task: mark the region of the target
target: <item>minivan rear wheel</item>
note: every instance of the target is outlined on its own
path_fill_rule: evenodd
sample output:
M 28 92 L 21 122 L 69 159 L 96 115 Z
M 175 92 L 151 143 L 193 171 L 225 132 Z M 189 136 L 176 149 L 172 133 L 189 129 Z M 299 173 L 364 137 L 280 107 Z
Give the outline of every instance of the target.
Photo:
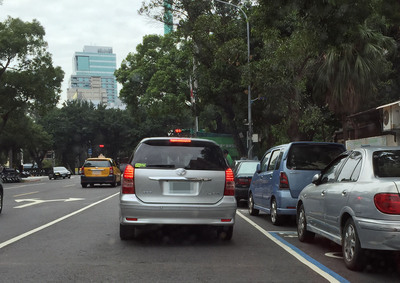
M 277 226 L 281 225 L 283 216 L 279 215 L 278 216 L 277 209 L 277 203 L 275 199 L 273 199 L 271 203 L 270 216 L 272 224 Z
M 259 214 L 259 210 L 254 208 L 254 200 L 252 194 L 250 193 L 248 200 L 248 208 L 249 214 L 253 216 L 257 216 Z

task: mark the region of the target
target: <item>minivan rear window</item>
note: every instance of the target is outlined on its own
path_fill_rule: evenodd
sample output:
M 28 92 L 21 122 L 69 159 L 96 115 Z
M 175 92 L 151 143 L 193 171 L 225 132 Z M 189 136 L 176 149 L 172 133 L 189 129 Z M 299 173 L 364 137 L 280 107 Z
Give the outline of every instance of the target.
M 338 144 L 293 144 L 290 149 L 288 154 L 287 161 L 287 168 L 294 170 L 321 170 L 325 168 L 330 162 L 345 150 L 343 146 Z
M 400 177 L 400 151 L 398 150 L 386 150 L 384 151 L 377 151 L 373 153 L 373 164 L 375 176 L 380 177 Z
M 193 141 L 189 143 L 182 143 L 176 142 L 172 143 L 167 140 L 151 140 L 139 145 L 134 154 L 132 164 L 137 168 L 182 168 L 196 170 L 225 170 L 227 165 L 220 147 L 212 143 L 206 142 Z

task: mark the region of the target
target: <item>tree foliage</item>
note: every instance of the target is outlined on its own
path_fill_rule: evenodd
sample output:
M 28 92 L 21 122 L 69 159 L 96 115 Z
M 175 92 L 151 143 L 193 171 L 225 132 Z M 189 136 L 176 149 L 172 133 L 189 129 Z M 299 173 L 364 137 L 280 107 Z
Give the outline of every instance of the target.
M 51 54 L 46 51 L 47 44 L 44 40 L 45 33 L 43 27 L 35 19 L 30 23 L 15 19 L 9 17 L 6 21 L 0 24 L 0 115 L 1 119 L 0 128 L 0 135 L 3 130 L 12 112 L 22 110 L 26 113 L 30 112 L 42 114 L 57 104 L 64 73 L 60 67 L 54 67 L 52 61 Z

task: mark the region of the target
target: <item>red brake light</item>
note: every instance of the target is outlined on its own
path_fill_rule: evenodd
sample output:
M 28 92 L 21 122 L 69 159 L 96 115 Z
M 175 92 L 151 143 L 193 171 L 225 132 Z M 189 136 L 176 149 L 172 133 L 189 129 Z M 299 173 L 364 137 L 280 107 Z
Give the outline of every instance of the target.
M 84 175 L 84 168 L 83 166 L 80 170 L 80 174 L 83 175 Z
M 246 186 L 250 185 L 251 182 L 251 178 L 238 178 L 237 180 L 237 184 L 240 185 Z
M 288 178 L 285 172 L 280 172 L 280 178 L 279 189 L 289 189 L 290 187 L 289 188 L 289 183 Z
M 122 194 L 135 194 L 134 176 L 134 172 L 135 170 L 133 166 L 129 164 L 128 164 L 125 169 L 123 176 L 122 187 Z
M 109 175 L 113 175 L 114 171 L 113 173 L 113 167 L 110 167 L 109 170 Z
M 231 168 L 228 168 L 225 172 L 225 181 L 224 196 L 234 196 L 235 192 L 235 187 L 234 176 L 233 172 Z
M 170 139 L 170 142 L 173 143 L 191 143 L 191 139 Z
M 374 202 L 377 209 L 383 213 L 390 214 L 400 214 L 400 198 L 399 194 L 389 193 L 379 193 L 381 194 L 376 194 L 374 197 Z

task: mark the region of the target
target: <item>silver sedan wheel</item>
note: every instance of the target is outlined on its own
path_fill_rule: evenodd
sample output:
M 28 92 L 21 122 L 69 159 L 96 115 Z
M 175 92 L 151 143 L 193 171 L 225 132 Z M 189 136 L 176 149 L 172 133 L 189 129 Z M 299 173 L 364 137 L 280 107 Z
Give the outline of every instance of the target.
M 350 217 L 347 221 L 344 227 L 343 235 L 342 240 L 342 250 L 345 263 L 348 268 L 352 270 L 362 270 L 365 265 L 365 258 L 363 249 L 361 247 L 358 237 L 357 231 L 353 220 Z
M 356 239 L 355 230 L 353 226 L 352 225 L 348 225 L 344 236 L 344 257 L 345 257 L 347 261 L 351 261 L 354 259 L 356 244 Z
M 306 222 L 304 209 L 305 208 L 301 207 L 299 213 L 297 227 L 298 232 L 299 236 L 299 238 L 304 236 L 304 235 L 306 228 Z
M 0 214 L 2 212 L 3 202 L 3 191 L 0 191 Z
M 314 238 L 315 234 L 313 232 L 307 231 L 307 225 L 305 212 L 303 204 L 301 204 L 298 212 L 297 215 L 296 222 L 297 220 L 297 229 L 298 239 L 302 242 L 306 242 L 310 241 Z

